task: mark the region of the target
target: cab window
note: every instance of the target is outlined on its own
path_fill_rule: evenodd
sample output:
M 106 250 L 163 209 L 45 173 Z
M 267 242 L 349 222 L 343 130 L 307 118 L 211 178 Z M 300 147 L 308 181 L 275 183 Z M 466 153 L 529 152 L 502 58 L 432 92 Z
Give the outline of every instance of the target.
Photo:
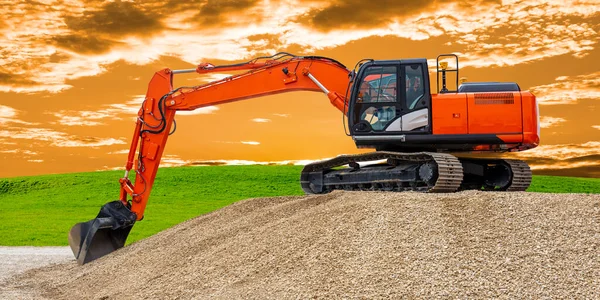
M 375 66 L 367 68 L 365 75 L 360 85 L 357 101 L 365 103 L 382 102 L 396 102 L 397 98 L 397 74 L 395 66 L 389 66 L 385 67 L 381 66 Z
M 405 66 L 405 77 L 406 83 L 405 87 L 406 97 L 406 106 L 411 110 L 415 108 L 420 100 L 424 97 L 423 74 L 422 65 L 418 64 Z

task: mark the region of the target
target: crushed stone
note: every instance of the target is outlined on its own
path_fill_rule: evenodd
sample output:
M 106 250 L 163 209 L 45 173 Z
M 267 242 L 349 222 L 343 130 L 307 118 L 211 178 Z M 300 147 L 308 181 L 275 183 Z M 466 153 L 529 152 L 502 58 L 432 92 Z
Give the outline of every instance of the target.
M 248 299 L 333 298 L 600 298 L 600 195 L 491 192 L 467 191 L 450 194 L 363 192 L 337 191 L 322 195 L 248 199 L 187 221 L 83 266 L 70 262 L 29 271 L 10 281 L 12 286 L 34 291 L 47 299 L 195 298 Z

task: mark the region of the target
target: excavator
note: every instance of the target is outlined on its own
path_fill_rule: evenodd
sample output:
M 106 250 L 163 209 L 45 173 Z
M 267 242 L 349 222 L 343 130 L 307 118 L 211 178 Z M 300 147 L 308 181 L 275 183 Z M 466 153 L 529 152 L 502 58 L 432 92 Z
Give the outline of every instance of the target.
M 346 134 L 351 136 L 358 148 L 370 148 L 376 151 L 355 155 L 340 155 L 334 158 L 305 165 L 300 175 L 300 185 L 307 194 L 327 193 L 334 190 L 403 191 L 446 193 L 472 189 L 491 191 L 525 191 L 531 183 L 531 170 L 525 161 L 510 159 L 473 157 L 472 153 L 495 153 L 523 151 L 538 146 L 540 133 L 538 104 L 535 96 L 512 82 L 459 82 L 458 56 L 449 53 L 437 56 L 435 69 L 429 68 L 427 59 L 374 60 L 362 59 L 351 70 L 334 59 L 318 56 L 300 56 L 282 52 L 274 55 L 259 57 L 243 63 L 224 65 L 202 63 L 193 69 L 173 70 L 166 68 L 155 73 L 149 83 L 146 96 L 139 110 L 123 176 L 120 180 L 120 199 L 104 204 L 96 218 L 73 226 L 69 233 L 69 244 L 79 264 L 85 264 L 123 247 L 134 222 L 142 220 L 168 137 L 175 131 L 175 112 L 293 91 L 310 91 L 324 93 L 335 108 L 342 112 Z M 235 75 L 201 85 L 173 88 L 173 76 L 184 73 L 203 73 L 238 71 Z M 436 74 L 437 93 L 430 92 L 430 71 Z M 446 78 L 453 72 L 457 73 L 452 87 Z M 132 169 L 136 174 L 133 182 L 128 178 Z

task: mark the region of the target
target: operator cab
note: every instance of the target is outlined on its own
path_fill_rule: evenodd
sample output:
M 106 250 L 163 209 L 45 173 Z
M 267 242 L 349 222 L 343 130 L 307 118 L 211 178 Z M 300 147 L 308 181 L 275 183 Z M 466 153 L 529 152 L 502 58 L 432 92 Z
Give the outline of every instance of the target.
M 406 135 L 431 135 L 431 100 L 429 75 L 426 59 L 407 59 L 403 60 L 369 61 L 363 64 L 359 69 L 353 79 L 348 115 L 350 131 L 358 147 L 364 147 L 386 149 L 386 145 L 396 144 L 404 142 Z

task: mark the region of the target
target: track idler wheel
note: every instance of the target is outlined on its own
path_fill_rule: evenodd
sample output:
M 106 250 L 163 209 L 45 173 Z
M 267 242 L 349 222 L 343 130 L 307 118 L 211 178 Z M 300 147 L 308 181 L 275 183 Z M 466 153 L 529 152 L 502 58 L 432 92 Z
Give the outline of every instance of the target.
M 87 222 L 79 223 L 73 226 L 69 233 L 68 242 L 80 266 L 103 256 L 123 247 L 128 235 L 132 228 L 137 218 L 136 214 L 130 211 L 122 202 L 117 200 L 106 204 L 102 207 L 96 218 Z
M 436 164 L 432 162 L 427 162 L 427 163 L 421 165 L 419 168 L 418 172 L 419 176 L 423 182 L 430 186 L 434 184 L 436 181 L 438 176 L 438 172 Z

